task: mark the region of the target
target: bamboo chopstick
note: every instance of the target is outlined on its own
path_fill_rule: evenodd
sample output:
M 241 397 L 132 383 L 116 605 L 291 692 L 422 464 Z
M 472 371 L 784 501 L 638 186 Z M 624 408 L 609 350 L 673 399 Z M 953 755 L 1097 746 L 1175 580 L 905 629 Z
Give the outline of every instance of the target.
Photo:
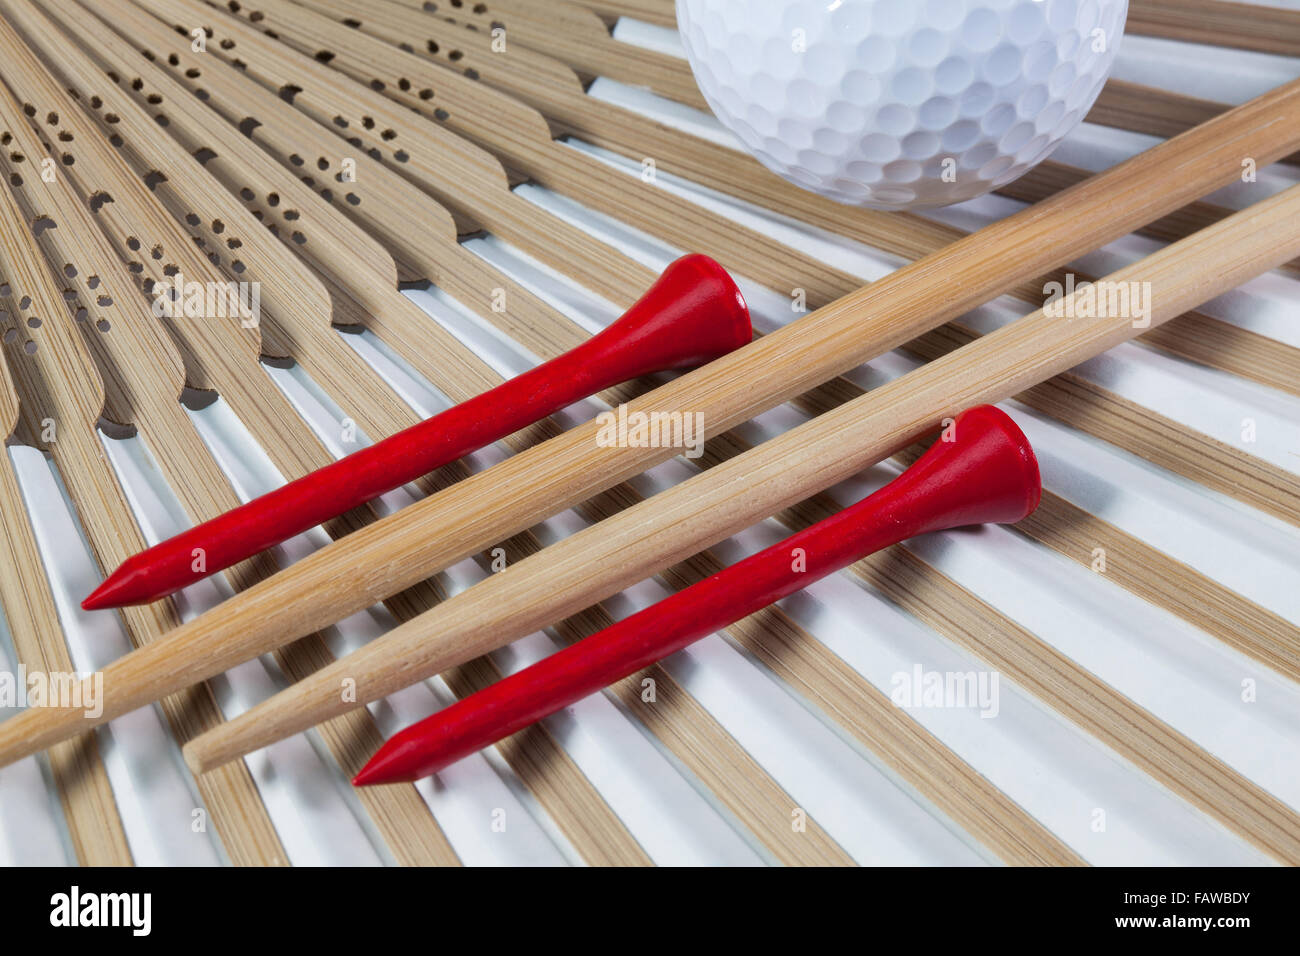
M 1127 232 L 1135 224 L 1158 217 L 1237 175 L 1243 151 L 1266 159 L 1294 150 L 1299 136 L 1300 83 L 1292 83 L 1263 96 L 1206 125 L 1159 146 L 1041 204 L 980 231 L 936 256 L 905 268 L 701 370 L 687 374 L 635 404 L 638 411 L 688 409 L 704 413 L 707 434 L 714 434 L 878 353 L 910 339 L 927 326 L 959 314 L 1019 280 Z M 131 655 L 106 672 L 115 704 L 126 711 L 156 696 L 161 686 L 191 682 L 370 604 L 375 599 L 594 493 L 671 455 L 672 449 L 596 449 L 590 429 L 575 429 L 358 532 L 225 603 L 216 614 L 204 615 L 170 635 L 166 666 L 150 666 L 144 655 Z M 49 712 L 34 719 L 25 714 L 0 725 L 0 761 L 37 750 L 86 724 L 76 716 Z M 290 598 L 305 592 L 314 595 L 308 606 Z
M 1016 180 L 999 189 L 1001 194 L 1026 203 L 1034 203 L 1086 179 L 1091 173 L 1083 169 L 1049 161 L 1038 165 Z M 1136 230 L 1137 234 L 1169 242 L 1183 238 L 1230 215 L 1233 210 L 1207 202 L 1194 202 L 1161 219 L 1148 224 Z M 1300 261 L 1292 261 L 1281 266 L 1279 271 L 1300 277 Z M 1297 388 L 1294 382 L 1287 382 L 1287 390 Z
M 209 769 L 347 710 L 337 692 L 339 679 L 354 680 L 358 702 L 378 699 L 457 662 L 518 637 L 619 590 L 688 555 L 860 470 L 937 425 L 952 410 L 1003 399 L 1135 335 L 1131 316 L 1075 319 L 1064 329 L 1062 320 L 1040 310 L 920 369 L 569 538 L 443 603 L 438 609 L 395 630 L 186 747 L 186 759 L 197 769 Z M 1154 325 L 1300 253 L 1300 229 L 1292 220 L 1300 208 L 1300 187 L 1294 187 L 1107 278 L 1111 283 L 1150 283 Z

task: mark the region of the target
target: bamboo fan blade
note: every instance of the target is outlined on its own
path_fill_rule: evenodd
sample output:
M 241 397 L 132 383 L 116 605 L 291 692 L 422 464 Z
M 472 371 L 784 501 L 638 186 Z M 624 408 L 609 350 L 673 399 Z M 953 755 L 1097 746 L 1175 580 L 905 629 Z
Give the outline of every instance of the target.
M 457 348 L 453 339 L 395 292 L 396 277 L 388 249 L 407 259 L 409 268 L 456 288 L 470 304 L 485 302 L 494 288 L 503 285 L 512 304 L 529 298 L 500 277 L 490 277 L 480 268 L 481 277 L 467 283 L 462 277 L 472 258 L 464 256 L 456 242 L 455 223 L 445 208 L 363 151 L 354 156 L 358 175 L 345 194 L 339 183 L 336 140 L 324 128 L 239 72 L 212 57 L 200 61 L 189 53 L 187 46 L 149 16 L 126 7 L 120 12 L 123 26 L 158 61 L 177 60 L 169 83 L 164 68 L 135 58 L 129 62 L 148 80 L 148 86 L 162 96 L 176 114 L 170 129 L 188 149 L 226 137 L 246 117 L 260 118 L 250 137 L 272 155 L 266 158 L 237 144 L 208 159 L 206 165 L 230 190 L 250 179 L 278 197 L 275 205 L 258 207 L 264 221 L 277 226 L 335 295 L 335 322 L 370 328 L 427 377 L 445 377 L 461 371 L 470 391 L 450 393 L 458 401 L 489 388 L 494 376 L 476 357 L 452 363 L 442 357 Z M 187 103 L 179 91 L 183 82 L 212 106 L 212 112 Z M 132 56 L 125 39 L 108 36 L 105 42 L 119 58 Z M 302 171 L 333 163 L 333 172 L 317 178 Z M 319 339 L 310 328 L 298 345 L 318 345 Z M 245 161 L 235 164 L 227 154 L 232 149 Z M 305 159 L 299 151 L 317 154 Z
M 675 26 L 675 17 L 672 4 L 669 0 L 580 0 L 560 0 L 564 5 L 584 7 L 594 11 L 607 20 L 626 16 L 649 23 L 670 28 Z
M 0 584 L 0 602 L 18 662 L 32 673 L 69 674 L 75 671 L 70 651 L 59 628 L 59 617 L 8 449 L 0 455 Z M 61 743 L 49 751 L 48 762 L 76 856 L 81 865 L 130 865 L 131 853 L 99 750 L 97 737 L 93 733 Z M 18 399 L 6 363 L 0 361 L 0 430 L 11 434 L 19 422 Z M 11 315 L 15 314 L 12 294 L 5 301 Z M 8 325 L 3 331 L 16 330 L 16 325 Z M 5 256 L 4 272 L 9 270 Z
M 1152 36 L 1295 57 L 1300 56 L 1300 11 L 1267 4 L 1251 4 L 1249 11 L 1242 11 L 1242 4 L 1216 0 L 1131 0 L 1127 27 L 1130 32 Z
M 375 91 L 360 84 L 341 84 L 339 75 L 309 55 L 291 56 L 283 44 L 247 27 L 223 11 L 182 0 L 150 0 L 142 5 L 170 24 L 203 18 L 218 39 L 211 53 L 244 63 L 246 71 L 274 92 L 292 90 L 293 105 L 335 132 L 355 149 L 363 149 L 430 190 L 459 219 L 530 248 L 536 255 L 558 266 L 563 262 L 580 275 L 583 284 L 606 293 L 609 274 L 633 267 L 624 258 L 581 232 L 556 222 L 510 191 L 508 179 L 497 159 L 465 139 L 432 123 L 411 124 L 409 112 Z M 522 122 L 542 124 L 541 118 L 531 114 Z M 536 235 L 547 235 L 546 243 L 537 243 Z M 222 40 L 233 45 L 223 52 Z M 467 196 L 475 202 L 467 209 Z
M 672 100 L 701 109 L 707 109 L 706 103 L 689 73 L 683 76 L 677 68 L 677 60 L 670 55 L 616 40 L 601 19 L 592 12 L 570 4 L 539 4 L 522 0 L 498 0 L 490 6 L 447 7 L 439 11 L 449 21 L 482 30 L 508 45 L 513 42 L 546 51 L 569 63 L 584 82 L 603 75 L 636 86 L 647 87 Z M 401 4 L 423 12 L 426 8 L 421 0 L 398 0 Z M 492 29 L 503 31 L 494 36 Z
M 36 755 L 0 771 L 0 834 L 4 837 L 0 850 L 0 865 L 74 865 L 84 858 L 73 845 L 72 829 L 68 822 L 72 809 L 62 797 L 62 785 L 53 780 L 46 755 Z M 20 662 L 7 637 L 0 641 L 0 670 L 17 675 L 27 664 Z M 129 853 L 124 856 L 122 865 L 129 865 Z M 109 783 L 109 801 L 113 791 Z
M 102 386 L 88 355 L 58 314 L 67 308 L 51 282 L 43 273 L 45 267 L 37 250 L 25 244 L 9 249 L 13 258 L 6 265 L 6 273 L 22 276 L 22 284 L 37 316 L 46 319 L 32 332 L 35 349 L 7 347 L 26 408 L 56 423 L 58 437 L 49 448 L 64 478 L 101 563 L 113 561 L 116 549 L 132 549 L 143 544 L 112 473 L 106 469 L 94 430 L 103 397 Z M 231 857 L 248 861 L 275 862 L 284 858 L 242 763 L 223 773 L 211 776 L 199 788 Z M 219 718 L 206 684 L 168 698 L 161 704 L 177 738 L 182 742 Z M 169 604 L 145 612 L 125 615 L 130 633 L 138 647 L 159 634 L 170 624 L 177 623 Z M 6 95 L 0 104 L 4 122 L 19 143 L 26 138 L 18 126 L 22 121 Z M 6 196 L 7 236 L 30 235 Z
M 136 291 L 123 281 L 117 283 L 113 295 L 124 305 L 134 299 L 138 303 L 134 326 L 122 322 L 123 315 L 103 316 L 87 323 L 88 327 L 110 329 L 117 323 L 117 334 L 112 336 L 115 369 L 126 370 L 127 389 L 135 398 L 143 430 L 166 475 L 185 498 L 190 514 L 201 519 L 224 511 L 237 503 L 227 482 L 191 431 L 176 400 L 181 384 L 179 358 L 173 355 L 170 361 L 158 361 L 150 356 L 168 353 L 168 344 Z M 429 862 L 450 857 L 435 830 L 420 822 L 429 821 L 428 814 L 413 792 L 404 798 L 401 790 L 384 796 L 372 804 L 408 819 L 397 831 L 406 834 L 402 840 L 392 840 L 398 857 Z M 105 178 L 100 184 L 112 183 L 103 193 L 113 195 L 114 212 L 130 222 L 132 185 L 137 186 L 133 237 L 146 220 L 167 222 L 169 217 L 154 208 L 152 197 L 120 170 L 113 179 L 112 158 L 79 149 L 81 175 L 92 174 L 97 169 Z M 345 754 L 348 739 L 359 739 L 353 758 L 358 760 L 378 733 L 363 719 L 326 732 Z M 237 589 L 268 575 L 275 568 L 266 562 L 254 562 L 231 570 L 231 580 Z M 64 123 L 75 128 L 79 143 L 93 143 L 97 141 L 91 127 L 76 124 L 77 105 L 65 102 Z M 217 327 L 215 339 L 237 346 L 242 337 L 240 324 L 232 336 Z M 309 642 L 284 656 L 285 664 L 291 664 L 314 650 Z M 86 220 L 72 235 L 96 235 L 95 225 Z M 433 841 L 421 843 L 409 839 L 411 832 L 417 833 L 428 829 Z M 177 377 L 169 386 L 157 370 L 172 367 Z M 182 260 L 192 276 L 206 274 L 193 260 Z M 100 271 L 107 275 L 126 274 L 117 262 Z M 169 246 L 184 255 L 190 245 L 175 239 Z M 18 22 L 32 24 L 27 15 L 11 8 L 10 12 Z M 162 256 L 142 256 L 138 266 L 150 260 L 157 269 Z M 114 129 L 123 123 L 123 116 L 112 112 Z M 151 278 L 160 282 L 166 274 L 159 268 Z M 132 244 L 129 238 L 118 247 L 128 253 Z M 256 360 L 255 341 L 252 349 L 245 354 Z M 400 815 L 390 808 L 401 804 L 405 805 Z M 89 187 L 87 196 L 101 192 Z M 78 256 L 77 260 L 86 268 L 86 259 Z M 72 150 L 75 137 L 64 147 Z M 190 354 L 205 356 L 201 348 Z M 212 358 L 216 350 L 209 350 L 205 357 Z M 322 661 L 317 650 L 316 665 Z M 226 356 L 218 355 L 216 365 Z M 138 333 L 131 342 L 132 330 Z M 104 292 L 113 283 L 104 284 Z M 210 273 L 208 279 L 218 281 Z

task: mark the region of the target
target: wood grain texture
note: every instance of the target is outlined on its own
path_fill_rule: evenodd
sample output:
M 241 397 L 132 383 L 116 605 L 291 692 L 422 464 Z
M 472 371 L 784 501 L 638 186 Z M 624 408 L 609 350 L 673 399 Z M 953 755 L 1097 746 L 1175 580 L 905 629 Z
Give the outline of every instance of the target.
M 8 449 L 0 451 L 0 600 L 18 662 L 32 672 L 70 674 L 75 670 L 59 624 L 59 618 Z M 58 744 L 48 752 L 48 762 L 78 862 L 87 866 L 130 866 L 132 857 L 94 732 Z M 5 361 L 0 363 L 0 430 L 12 432 L 18 421 L 18 400 Z M 0 275 L 9 275 L 8 255 L 0 243 Z M 3 299 L 8 314 L 21 314 L 12 295 Z
M 147 303 L 131 285 L 116 257 L 101 273 L 102 290 L 125 311 L 102 316 L 99 303 L 91 303 L 94 314 L 81 324 L 92 350 L 117 396 L 118 414 L 138 425 L 157 462 L 191 516 L 201 519 L 234 507 L 238 500 L 177 402 L 183 365 L 173 343 L 147 313 Z M 93 184 L 83 192 L 83 198 L 102 190 L 115 198 L 99 221 L 107 224 L 123 260 L 137 258 L 138 274 L 156 282 L 192 245 L 165 231 L 149 232 L 150 224 L 171 221 L 127 168 L 113 165 L 114 156 L 93 153 L 88 147 L 103 139 L 85 119 L 79 119 L 76 104 L 64 101 L 62 123 L 72 138 L 65 147 L 79 164 L 77 175 Z M 380 833 L 388 831 L 395 858 L 405 862 L 446 862 L 455 860 L 417 794 L 398 789 L 361 802 L 372 806 Z M 340 726 L 352 729 L 350 736 L 331 726 L 322 735 L 343 754 L 350 742 L 354 759 L 364 762 L 364 751 L 380 737 L 367 714 Z M 152 125 L 152 119 L 132 114 L 129 104 L 119 100 L 115 91 L 93 86 L 117 136 Z M 72 41 L 58 57 L 75 87 L 100 82 L 78 57 Z M 13 4 L 5 11 L 18 23 L 48 42 L 56 31 L 29 8 Z M 275 566 L 265 558 L 232 569 L 228 577 L 236 589 L 271 573 Z M 251 343 L 237 324 L 212 321 L 218 339 L 241 344 L 254 359 L 257 354 L 256 332 Z M 282 656 L 287 668 L 324 645 L 315 637 Z M 98 231 L 82 210 L 69 207 L 67 215 L 81 214 L 67 235 L 93 235 Z M 185 273 L 214 280 L 225 276 L 204 271 L 195 258 L 181 259 Z M 183 169 L 173 162 L 148 165 L 144 171 L 165 166 L 184 184 Z M 167 249 L 166 267 L 161 256 L 139 254 L 140 249 Z M 86 268 L 87 260 L 70 251 L 66 255 Z M 189 350 L 192 360 L 204 357 L 202 348 Z M 115 334 L 94 331 L 99 322 Z M 159 375 L 160 369 L 172 369 L 171 375 Z M 207 382 L 210 369 L 198 373 Z
M 9 266 L 14 286 L 25 290 L 33 314 L 46 320 L 30 331 L 34 349 L 15 341 L 7 350 L 18 385 L 29 436 L 39 436 L 38 422 L 52 419 L 58 436 L 48 447 L 71 495 L 93 551 L 101 567 L 112 567 L 145 543 L 99 443 L 95 425 L 105 401 L 104 386 L 84 343 L 66 316 L 69 310 L 34 236 L 24 223 L 44 217 L 57 225 L 42 231 L 41 241 L 46 248 L 64 250 L 54 261 L 77 265 L 84 282 L 98 278 L 86 309 L 96 308 L 94 324 L 119 325 L 116 338 L 147 313 L 116 258 L 106 252 L 102 237 L 73 193 L 67 174 L 53 182 L 20 191 L 26 209 L 20 210 L 12 196 L 5 196 L 6 233 L 13 238 Z M 246 768 L 239 762 L 198 783 L 199 791 L 231 859 L 237 862 L 283 863 L 283 852 Z M 33 105 L 32 118 L 44 124 L 76 110 L 44 73 L 7 21 L 0 25 L 0 45 L 5 51 L 4 80 Z M 200 685 L 164 699 L 160 704 L 176 737 L 182 743 L 221 719 L 208 685 Z M 48 154 L 17 103 L 7 90 L 0 97 L 0 120 L 13 138 L 7 163 L 16 163 L 14 156 L 38 157 Z M 180 621 L 173 604 L 165 602 L 146 610 L 135 609 L 122 615 L 133 642 L 142 647 Z M 159 354 L 154 357 L 155 371 L 179 370 L 179 359 Z M 157 373 L 157 388 L 179 393 L 179 381 Z
M 1261 3 L 1244 4 L 1225 0 L 1130 0 L 1127 27 L 1128 32 L 1210 45 L 1300 58 L 1300 11 Z
M 567 5 L 581 6 L 596 12 L 605 18 L 614 20 L 624 16 L 665 27 L 675 27 L 675 18 L 672 0 L 580 0 L 561 0 Z
M 648 88 L 667 98 L 705 111 L 709 107 L 688 71 L 683 75 L 680 58 L 614 39 L 607 24 L 597 13 L 573 3 L 537 3 L 530 0 L 496 0 L 491 4 L 472 4 L 429 11 L 424 0 L 395 0 L 403 6 L 488 35 L 501 51 L 508 53 L 511 42 L 551 54 L 571 65 L 585 83 L 602 75 L 633 86 Z M 351 19 L 364 21 L 377 11 L 377 4 L 362 10 L 354 9 Z M 424 49 L 431 51 L 426 40 Z
M 1119 755 L 1280 862 L 1293 866 L 1300 862 L 1300 814 L 1087 671 L 1071 665 L 1062 654 L 982 601 L 954 598 L 942 573 L 905 549 L 854 565 L 853 571 L 908 610 L 936 628 L 1114 750 Z M 882 574 L 886 561 L 892 566 Z
M 1033 168 L 1020 178 L 998 190 L 999 194 L 1028 203 L 1037 202 L 1079 182 L 1091 175 L 1088 171 L 1053 161 L 1046 161 Z M 1202 201 L 1191 203 L 1160 219 L 1146 225 L 1135 231 L 1139 234 L 1167 242 L 1177 241 L 1230 215 L 1232 209 Z M 1300 276 L 1300 262 L 1293 261 L 1280 266 L 1280 271 Z M 1250 377 L 1249 368 L 1237 373 Z

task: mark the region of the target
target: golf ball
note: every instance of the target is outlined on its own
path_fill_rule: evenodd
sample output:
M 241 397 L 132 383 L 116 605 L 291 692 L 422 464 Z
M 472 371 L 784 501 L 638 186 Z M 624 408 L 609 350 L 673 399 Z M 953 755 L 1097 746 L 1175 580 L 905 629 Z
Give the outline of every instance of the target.
M 1128 0 L 676 0 L 678 27 L 697 83 L 718 119 L 768 168 L 798 185 L 844 203 L 886 210 L 935 207 L 972 199 L 1013 180 L 1047 157 L 1084 117 L 1099 94 L 1120 45 Z

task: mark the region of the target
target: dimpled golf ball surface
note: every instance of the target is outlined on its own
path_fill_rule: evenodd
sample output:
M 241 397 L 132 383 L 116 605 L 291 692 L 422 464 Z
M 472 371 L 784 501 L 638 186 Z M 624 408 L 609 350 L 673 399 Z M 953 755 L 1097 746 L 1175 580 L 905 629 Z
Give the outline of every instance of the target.
M 844 203 L 888 210 L 935 207 L 971 199 L 1014 180 L 1048 156 L 1081 121 L 1100 92 L 1120 44 L 1128 0 L 808 0 L 677 0 L 677 23 L 697 82 L 717 118 L 768 168 L 800 186 Z

